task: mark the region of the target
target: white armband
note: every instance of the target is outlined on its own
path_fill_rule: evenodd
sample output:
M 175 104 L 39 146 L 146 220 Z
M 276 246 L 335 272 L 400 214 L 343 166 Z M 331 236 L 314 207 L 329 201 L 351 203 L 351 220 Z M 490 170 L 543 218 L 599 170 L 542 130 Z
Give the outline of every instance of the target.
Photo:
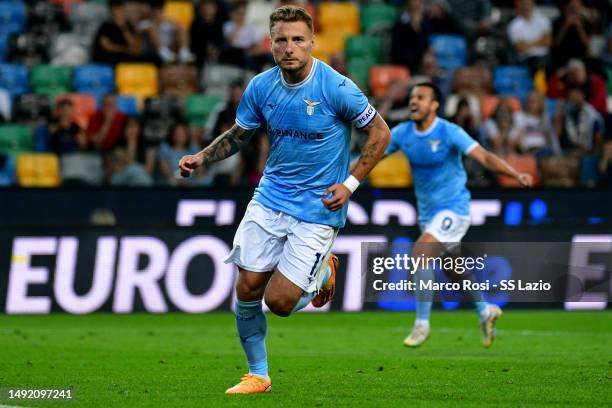
M 359 187 L 360 183 L 358 179 L 351 174 L 347 178 L 342 184 L 352 193 Z

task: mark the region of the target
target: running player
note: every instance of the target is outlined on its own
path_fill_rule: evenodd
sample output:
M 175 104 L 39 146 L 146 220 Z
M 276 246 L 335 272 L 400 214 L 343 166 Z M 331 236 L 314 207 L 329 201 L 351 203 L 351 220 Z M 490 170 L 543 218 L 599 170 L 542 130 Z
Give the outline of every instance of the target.
M 273 55 L 277 66 L 258 75 L 249 83 L 238 108 L 235 125 L 198 154 L 183 157 L 178 165 L 183 176 L 188 176 L 197 168 L 223 159 L 239 151 L 263 122 L 267 123 L 270 151 L 264 174 L 234 238 L 233 248 L 226 262 L 234 262 L 239 270 L 236 286 L 237 300 L 235 305 L 237 330 L 247 359 L 249 371 L 238 384 L 227 390 L 227 394 L 244 394 L 264 392 L 271 390 L 265 342 L 267 329 L 266 318 L 262 311 L 262 297 L 274 314 L 287 316 L 311 303 L 316 307 L 324 306 L 334 294 L 337 259 L 330 251 L 338 230 L 345 225 L 349 197 L 381 158 L 390 140 L 390 129 L 354 83 L 311 55 L 314 43 L 312 18 L 303 8 L 283 5 L 270 15 L 270 31 Z M 350 123 L 368 133 L 368 138 L 357 164 L 349 171 Z
M 467 176 L 462 164 L 462 155 L 467 155 L 491 171 L 513 177 L 524 187 L 532 186 L 532 177 L 528 174 L 518 172 L 498 156 L 484 149 L 460 127 L 437 116 L 441 97 L 439 89 L 433 83 L 421 83 L 412 88 L 409 100 L 411 120 L 400 124 L 392 129 L 392 138 L 384 157 L 400 150 L 408 157 L 411 166 L 418 209 L 418 220 L 422 234 L 413 246 L 413 254 L 437 257 L 454 248 L 462 240 L 470 225 L 469 210 L 470 194 L 466 187 Z M 427 340 L 430 333 L 430 318 L 433 296 L 432 291 L 420 290 L 417 284 L 416 321 L 409 335 L 404 341 L 405 346 L 417 347 Z M 479 314 L 483 338 L 483 346 L 490 347 L 495 337 L 495 325 L 502 312 L 498 306 L 486 302 L 480 291 L 470 291 Z M 434 279 L 434 270 L 422 269 L 416 272 L 416 280 L 427 281 Z M 465 275 L 464 279 L 473 279 L 472 275 Z

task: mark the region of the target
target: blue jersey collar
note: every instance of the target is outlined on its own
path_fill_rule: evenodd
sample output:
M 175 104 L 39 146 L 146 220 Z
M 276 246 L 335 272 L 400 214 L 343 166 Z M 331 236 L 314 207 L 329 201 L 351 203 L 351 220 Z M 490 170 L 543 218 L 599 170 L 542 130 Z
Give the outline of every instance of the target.
M 439 120 L 439 119 L 436 115 L 436 117 L 432 123 L 429 128 L 424 131 L 419 131 L 416 126 L 416 124 L 412 125 L 414 126 L 414 133 L 418 136 L 423 137 L 428 135 L 435 129 L 438 124 Z

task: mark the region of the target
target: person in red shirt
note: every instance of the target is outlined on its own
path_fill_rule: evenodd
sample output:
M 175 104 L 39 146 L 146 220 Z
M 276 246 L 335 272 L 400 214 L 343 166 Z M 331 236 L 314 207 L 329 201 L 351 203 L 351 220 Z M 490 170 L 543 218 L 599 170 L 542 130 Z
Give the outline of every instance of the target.
M 597 111 L 603 115 L 607 115 L 607 94 L 606 83 L 602 77 L 594 73 L 588 73 L 585 65 L 580 59 L 571 59 L 566 66 L 553 75 L 548 82 L 547 96 L 551 98 L 556 98 L 567 99 L 568 89 L 572 87 L 577 87 L 581 88 L 586 96 L 587 100 Z
M 121 137 L 126 119 L 126 115 L 118 111 L 116 107 L 116 95 L 109 93 L 104 96 L 103 100 L 102 109 L 96 112 L 91 116 L 87 130 L 87 135 L 91 144 L 98 150 L 107 151 L 113 148 Z

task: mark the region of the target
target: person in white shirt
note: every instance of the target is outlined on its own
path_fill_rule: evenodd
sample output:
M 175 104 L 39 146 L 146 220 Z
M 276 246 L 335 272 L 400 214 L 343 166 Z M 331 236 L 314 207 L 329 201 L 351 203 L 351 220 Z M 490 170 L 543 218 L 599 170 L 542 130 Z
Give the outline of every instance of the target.
M 534 0 L 518 0 L 517 15 L 510 23 L 508 27 L 508 37 L 518 58 L 519 62 L 527 64 L 533 71 L 545 66 L 549 53 L 552 42 L 552 28 L 550 20 L 534 8 Z

